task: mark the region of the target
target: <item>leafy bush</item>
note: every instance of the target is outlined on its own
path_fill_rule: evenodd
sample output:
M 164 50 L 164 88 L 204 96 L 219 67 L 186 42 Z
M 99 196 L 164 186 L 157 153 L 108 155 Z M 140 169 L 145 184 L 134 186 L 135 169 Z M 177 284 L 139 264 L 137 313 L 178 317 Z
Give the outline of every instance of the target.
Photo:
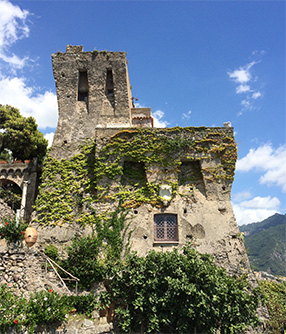
M 77 313 L 87 315 L 85 316 L 90 317 L 92 313 L 96 308 L 98 304 L 97 296 L 92 293 L 89 294 L 77 296 L 72 295 L 70 296 L 65 296 L 61 297 L 64 298 L 66 304 L 75 309 Z
M 12 291 L 6 284 L 0 285 L 0 332 L 6 334 L 8 328 L 13 328 L 17 330 L 24 324 L 26 323 L 26 317 L 25 313 L 26 305 L 26 301 L 24 298 L 15 296 Z
M 66 315 L 72 308 L 66 304 L 64 299 L 57 293 L 51 290 L 47 291 L 44 291 L 36 292 L 30 296 L 30 300 L 27 302 L 26 312 L 27 322 L 28 323 L 33 333 L 33 331 L 37 324 L 43 324 L 47 325 L 66 320 Z
M 102 260 L 98 258 L 100 247 L 100 241 L 96 236 L 92 235 L 93 236 L 80 237 L 73 239 L 71 245 L 67 248 L 68 258 L 62 261 L 61 264 L 62 267 L 75 276 L 80 279 L 79 286 L 86 289 L 90 288 L 92 283 L 102 281 L 105 275 L 105 266 Z
M 59 256 L 57 247 L 56 246 L 51 244 L 46 246 L 44 251 L 45 255 L 46 255 L 50 258 L 55 261 L 58 261 L 59 260 Z
M 67 314 L 75 307 L 78 313 L 90 316 L 96 305 L 96 296 L 93 294 L 82 296 L 62 296 L 51 290 L 32 293 L 27 299 L 14 295 L 14 290 L 5 284 L 0 287 L 0 333 L 6 334 L 9 327 L 18 331 L 25 328 L 30 333 L 34 333 L 37 325 L 43 325 L 48 326 L 55 323 L 59 323 L 66 320 Z
M 84 289 L 89 289 L 93 283 L 97 283 L 103 280 L 106 274 L 106 266 L 108 262 L 115 264 L 120 258 L 121 254 L 123 251 L 123 243 L 124 235 L 128 226 L 126 223 L 127 210 L 123 209 L 119 205 L 117 209 L 113 212 L 104 220 L 96 217 L 96 233 L 86 236 L 74 238 L 67 250 L 68 255 L 67 259 L 58 262 L 63 268 L 75 276 L 80 279 L 79 286 Z
M 119 329 L 124 332 L 135 331 L 174 333 L 184 333 L 193 332 L 195 328 L 197 332 L 215 333 L 219 329 L 221 334 L 239 333 L 250 325 L 256 325 L 257 321 L 256 310 L 259 300 L 259 294 L 257 289 L 250 291 L 248 282 L 245 277 L 238 279 L 228 276 L 224 269 L 217 267 L 209 255 L 202 255 L 187 246 L 182 255 L 176 250 L 164 253 L 152 251 L 144 258 L 138 257 L 135 253 L 128 256 L 121 268 L 110 267 L 110 280 L 107 292 L 102 293 L 100 299 L 101 307 L 104 308 L 114 302 L 116 306 L 115 313 Z
M 263 294 L 266 306 L 267 306 L 270 317 L 268 324 L 271 330 L 271 333 L 280 334 L 282 329 L 286 329 L 286 282 L 279 283 L 272 281 L 259 281 L 259 285 Z
M 0 227 L 0 236 L 5 239 L 9 242 L 16 242 L 22 240 L 23 240 L 25 231 L 28 225 L 29 224 L 25 223 L 21 220 L 17 223 L 15 218 L 7 217 L 5 217 L 2 222 L 2 227 Z

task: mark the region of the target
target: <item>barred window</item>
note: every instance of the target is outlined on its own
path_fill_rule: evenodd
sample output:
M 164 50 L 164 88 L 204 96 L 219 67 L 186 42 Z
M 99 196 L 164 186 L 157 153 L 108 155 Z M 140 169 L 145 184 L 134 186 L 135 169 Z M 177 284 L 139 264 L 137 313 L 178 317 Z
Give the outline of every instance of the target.
M 154 216 L 154 229 L 155 241 L 178 241 L 178 232 L 177 219 L 177 215 L 175 214 L 157 214 L 155 215 Z

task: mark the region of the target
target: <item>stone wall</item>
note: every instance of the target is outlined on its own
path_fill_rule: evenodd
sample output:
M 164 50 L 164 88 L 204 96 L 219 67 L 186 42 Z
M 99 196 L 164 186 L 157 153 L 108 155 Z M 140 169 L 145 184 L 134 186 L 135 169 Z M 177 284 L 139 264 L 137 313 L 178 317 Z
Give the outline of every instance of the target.
M 131 123 L 131 117 L 132 99 L 127 67 L 126 53 L 122 52 L 83 52 L 83 48 L 78 46 L 67 46 L 67 53 L 58 53 L 52 55 L 53 70 L 57 91 L 59 114 L 59 119 L 53 145 L 60 146 L 76 142 L 79 140 L 89 138 L 94 136 L 94 131 L 96 127 L 130 127 Z
M 62 293 L 67 293 L 57 278 L 54 273 L 45 273 L 45 257 L 42 250 L 35 248 L 30 248 L 23 243 L 25 242 L 20 242 L 16 245 L 12 244 L 7 245 L 5 241 L 2 238 L 0 249 L 0 285 L 7 284 L 12 287 L 13 287 L 16 295 L 22 294 L 27 295 L 31 292 L 52 289 L 57 292 Z
M 110 333 L 110 334 L 114 333 L 113 329 L 113 325 L 111 322 L 110 324 L 100 318 L 91 320 L 92 319 L 87 319 L 70 316 L 68 320 L 60 325 L 56 324 L 52 326 L 38 326 L 35 330 L 35 334 L 106 334 Z M 19 332 L 12 329 L 10 329 L 5 332 L 5 334 L 27 334 L 27 331 L 23 330 Z

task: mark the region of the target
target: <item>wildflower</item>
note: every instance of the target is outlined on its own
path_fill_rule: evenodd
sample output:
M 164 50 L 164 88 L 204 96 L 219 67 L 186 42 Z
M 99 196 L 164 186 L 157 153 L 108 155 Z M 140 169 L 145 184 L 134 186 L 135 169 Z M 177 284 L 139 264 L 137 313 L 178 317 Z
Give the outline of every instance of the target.
M 22 232 L 21 230 L 21 234 L 24 234 L 23 230 Z
M 35 299 L 32 301 L 36 303 L 37 301 L 37 299 Z
M 47 299 L 47 297 L 45 297 L 44 300 L 45 302 Z M 51 291 L 50 290 L 50 292 L 51 292 Z
M 50 294 L 53 290 L 51 289 L 49 290 Z
M 8 224 L 6 221 L 5 225 L 7 226 Z
M 18 324 L 18 320 L 16 318 L 14 321 L 14 324 Z

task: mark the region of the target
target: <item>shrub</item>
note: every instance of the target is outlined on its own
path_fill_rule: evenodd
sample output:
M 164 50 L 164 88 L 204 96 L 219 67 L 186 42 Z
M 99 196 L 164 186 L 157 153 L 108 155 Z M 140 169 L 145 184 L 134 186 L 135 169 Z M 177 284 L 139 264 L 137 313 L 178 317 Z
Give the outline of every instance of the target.
M 99 259 L 100 242 L 96 236 L 92 235 L 93 236 L 79 237 L 73 239 L 71 245 L 67 248 L 68 258 L 61 262 L 62 267 L 75 276 L 80 279 L 79 286 L 85 289 L 89 289 L 93 283 L 98 282 L 103 280 L 105 275 L 105 266 L 103 260 Z
M 6 334 L 8 328 L 13 328 L 17 330 L 24 324 L 26 323 L 26 317 L 25 313 L 26 305 L 26 300 L 20 296 L 20 298 L 14 295 L 12 290 L 6 284 L 0 285 L 0 332 Z
M 9 328 L 18 331 L 25 329 L 30 333 L 34 333 L 37 325 L 42 325 L 49 326 L 55 323 L 59 323 L 65 321 L 69 312 L 75 308 L 78 313 L 90 316 L 96 306 L 97 299 L 95 295 L 91 294 L 80 296 L 62 296 L 51 290 L 32 293 L 27 299 L 21 296 L 19 297 L 14 294 L 14 289 L 5 284 L 0 287 L 0 333 L 5 334 Z
M 57 293 L 51 290 L 48 291 L 42 291 L 33 293 L 30 297 L 28 303 L 27 301 L 26 314 L 27 322 L 33 333 L 35 326 L 41 324 L 47 325 L 66 320 L 66 315 L 72 308 L 64 302 L 66 301 Z
M 279 283 L 272 281 L 259 281 L 259 285 L 262 291 L 262 292 L 266 306 L 267 306 L 270 317 L 268 324 L 271 329 L 271 333 L 282 333 L 282 329 L 286 329 L 286 282 Z
M 98 304 L 97 296 L 92 293 L 89 294 L 77 296 L 72 295 L 70 296 L 63 296 L 64 299 L 66 304 L 71 306 L 72 308 L 77 310 L 76 311 L 77 313 L 86 315 L 86 316 L 90 317 L 92 313 L 96 308 Z
M 47 245 L 45 248 L 44 252 L 46 256 L 47 255 L 50 258 L 55 261 L 55 262 L 59 260 L 58 250 L 56 246 L 54 245 Z
M 2 226 L 0 228 L 0 236 L 5 239 L 9 242 L 15 242 L 23 240 L 24 236 L 25 230 L 27 227 L 29 225 L 21 220 L 17 223 L 15 218 L 7 217 L 5 217 L 2 222 Z
M 115 313 L 120 331 L 126 332 L 133 331 L 161 332 L 168 333 L 184 333 L 193 332 L 195 328 L 197 332 L 215 333 L 219 329 L 221 334 L 239 333 L 250 325 L 256 325 L 258 319 L 256 314 L 259 298 L 258 289 L 251 290 L 245 277 L 238 279 L 228 276 L 224 269 L 217 267 L 209 255 L 202 255 L 187 246 L 182 255 L 176 250 L 164 253 L 152 251 L 144 258 L 139 257 L 135 254 L 131 254 L 120 268 L 111 268 L 110 274 L 111 278 L 107 292 L 102 293 L 100 299 L 101 307 L 104 308 L 114 302 L 117 307 Z

